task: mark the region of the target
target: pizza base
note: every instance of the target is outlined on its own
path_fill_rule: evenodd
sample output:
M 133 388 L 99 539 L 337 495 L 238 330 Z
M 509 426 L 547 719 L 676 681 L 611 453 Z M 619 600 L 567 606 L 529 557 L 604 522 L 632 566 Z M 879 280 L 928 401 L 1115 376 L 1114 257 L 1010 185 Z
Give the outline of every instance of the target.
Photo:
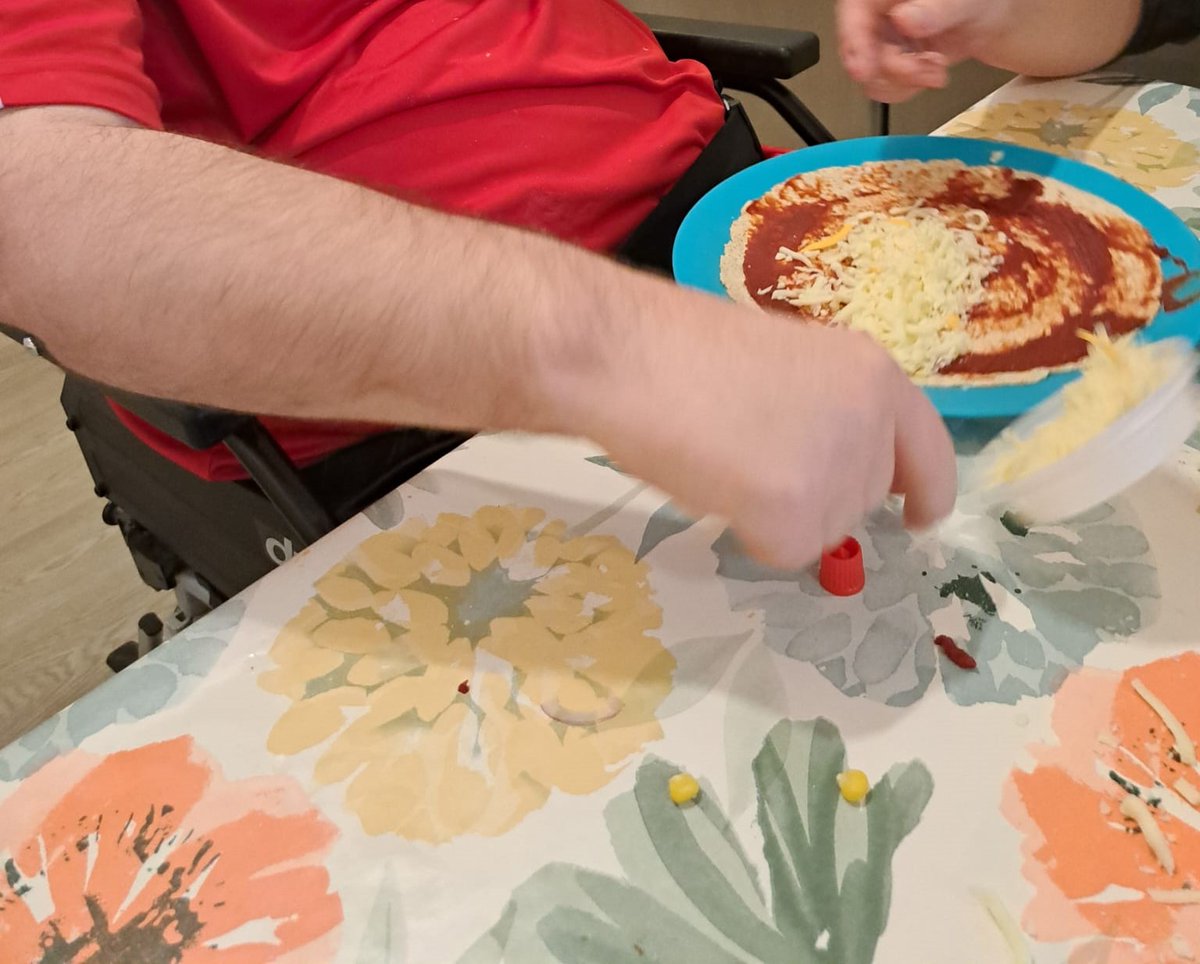
M 957 161 L 889 161 L 809 172 L 783 182 L 765 194 L 748 202 L 732 225 L 729 239 L 720 258 L 720 279 L 733 301 L 763 308 L 747 286 L 745 265 L 751 239 L 760 219 L 751 210 L 760 202 L 784 205 L 831 201 L 837 211 L 833 222 L 864 210 L 882 211 L 929 198 L 952 177 L 963 172 L 986 179 L 992 171 L 1010 176 L 1005 168 L 973 168 Z M 1011 312 L 1011 326 L 981 331 L 968 326 L 972 336 L 972 356 L 980 357 L 1017 348 L 1069 322 L 1071 303 L 1085 287 L 1094 289 L 1091 279 L 1069 271 L 1070 265 L 1060 259 L 1051 266 L 1075 286 L 1058 297 L 1035 301 L 1035 313 Z M 1162 283 L 1161 270 L 1155 258 L 1152 271 L 1145 264 L 1145 256 L 1133 257 L 1112 248 L 1115 275 L 1112 283 L 1100 290 L 1098 305 L 1142 319 L 1142 328 L 1157 314 Z M 1152 242 L 1142 226 L 1110 202 L 1052 179 L 1015 171 L 1018 178 L 1038 181 L 1041 186 L 1041 201 L 1070 209 L 1099 227 L 1115 225 L 1145 241 L 1145 250 L 1152 250 Z M 1052 374 L 1078 369 L 1083 357 L 1069 363 L 998 372 L 934 374 L 913 379 L 919 384 L 934 387 L 1022 385 L 1037 382 Z M 874 179 L 873 190 L 864 201 L 863 185 L 866 178 Z M 878 191 L 881 175 L 883 184 L 896 187 L 892 192 Z M 823 323 L 794 312 L 795 320 Z M 1036 237 L 1019 239 L 1036 247 Z

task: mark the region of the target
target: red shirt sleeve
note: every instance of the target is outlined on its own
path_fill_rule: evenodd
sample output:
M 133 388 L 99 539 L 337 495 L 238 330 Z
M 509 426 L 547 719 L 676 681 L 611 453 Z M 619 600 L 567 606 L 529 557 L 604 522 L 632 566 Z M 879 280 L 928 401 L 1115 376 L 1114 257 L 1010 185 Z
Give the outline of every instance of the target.
M 158 93 L 142 68 L 142 21 L 137 0 L 0 0 L 0 103 L 7 107 L 43 105 L 79 105 L 108 109 L 148 127 L 161 128 Z

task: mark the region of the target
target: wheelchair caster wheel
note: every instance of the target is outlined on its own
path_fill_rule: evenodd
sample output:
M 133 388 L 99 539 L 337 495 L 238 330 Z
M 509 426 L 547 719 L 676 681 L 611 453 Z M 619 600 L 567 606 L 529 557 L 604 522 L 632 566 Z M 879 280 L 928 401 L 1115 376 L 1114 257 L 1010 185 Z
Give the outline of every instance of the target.
M 155 613 L 146 613 L 138 621 L 139 636 L 138 645 L 140 651 L 145 652 L 158 647 L 163 642 L 164 632 L 164 626 L 160 618 Z
M 140 654 L 138 645 L 136 641 L 128 641 L 110 652 L 105 661 L 112 672 L 117 673 L 131 665 L 139 658 Z

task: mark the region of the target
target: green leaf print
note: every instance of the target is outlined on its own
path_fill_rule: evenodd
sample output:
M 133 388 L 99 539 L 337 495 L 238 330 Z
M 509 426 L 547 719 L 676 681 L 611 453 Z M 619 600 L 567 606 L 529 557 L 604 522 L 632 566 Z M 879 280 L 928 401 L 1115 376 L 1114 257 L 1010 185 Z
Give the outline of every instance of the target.
M 1140 95 L 1138 99 L 1138 107 L 1141 114 L 1148 114 L 1156 107 L 1176 97 L 1182 89 L 1181 85 L 1168 83 L 1154 86 Z
M 714 543 L 719 569 L 733 610 L 760 613 L 767 646 L 785 656 L 811 664 L 842 693 L 894 706 L 909 706 L 923 696 L 939 674 L 949 697 L 963 706 L 983 702 L 1015 703 L 1023 698 L 1053 693 L 1102 641 L 1127 638 L 1151 623 L 1156 616 L 1159 587 L 1153 553 L 1127 500 L 1118 499 L 1060 525 L 1030 528 L 1003 514 L 964 515 L 942 527 L 940 538 L 915 539 L 891 511 L 876 512 L 854 533 L 864 551 L 866 587 L 854 597 L 834 597 L 820 588 L 816 567 L 794 572 L 773 571 L 746 558 L 727 534 Z M 950 633 L 978 662 L 978 670 L 964 673 L 933 645 L 935 632 Z
M 659 544 L 672 536 L 688 530 L 695 524 L 695 520 L 685 515 L 671 501 L 658 508 L 649 519 L 635 558 L 641 560 Z
M 839 731 L 827 719 L 810 721 L 781 721 L 771 729 L 750 768 L 758 798 L 758 818 L 771 893 L 765 897 L 756 871 L 718 800 L 707 785 L 694 803 L 676 807 L 667 793 L 668 780 L 681 769 L 663 760 L 649 758 L 638 770 L 633 790 L 615 799 L 605 810 L 609 833 L 624 875 L 620 878 L 564 863 L 547 865 L 518 887 L 499 921 L 461 958 L 463 964 L 515 961 L 545 964 L 587 962 L 661 962 L 665 964 L 860 964 L 871 960 L 890 913 L 892 858 L 905 837 L 914 829 L 933 791 L 929 771 L 917 761 L 894 766 L 872 790 L 864 807 L 851 806 L 841 799 L 836 780 L 847 756 Z

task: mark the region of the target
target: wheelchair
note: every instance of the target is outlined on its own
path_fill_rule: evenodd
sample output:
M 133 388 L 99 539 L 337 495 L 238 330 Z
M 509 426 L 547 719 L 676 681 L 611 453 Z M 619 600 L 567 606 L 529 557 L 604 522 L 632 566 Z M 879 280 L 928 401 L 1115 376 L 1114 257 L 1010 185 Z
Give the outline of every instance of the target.
M 254 415 L 198 407 L 109 389 L 67 372 L 61 396 L 67 428 L 74 433 L 102 504 L 102 521 L 119 528 L 141 579 L 155 590 L 175 592 L 175 612 L 165 625 L 152 613 L 139 621 L 139 638 L 115 649 L 106 662 L 116 671 L 258 579 L 461 444 L 467 434 L 409 428 L 384 431 L 304 467 L 295 465 Z M 818 36 L 805 31 L 643 15 L 669 58 L 698 60 L 708 68 L 723 96 L 728 89 L 761 97 L 809 145 L 831 141 L 834 137 L 784 82 L 818 63 L 820 52 Z M 129 431 L 113 411 L 111 400 L 158 430 L 196 450 L 226 445 L 247 473 L 245 481 L 206 481 L 155 452 Z M 23 331 L 0 327 L 32 351 L 45 355 L 44 349 Z

